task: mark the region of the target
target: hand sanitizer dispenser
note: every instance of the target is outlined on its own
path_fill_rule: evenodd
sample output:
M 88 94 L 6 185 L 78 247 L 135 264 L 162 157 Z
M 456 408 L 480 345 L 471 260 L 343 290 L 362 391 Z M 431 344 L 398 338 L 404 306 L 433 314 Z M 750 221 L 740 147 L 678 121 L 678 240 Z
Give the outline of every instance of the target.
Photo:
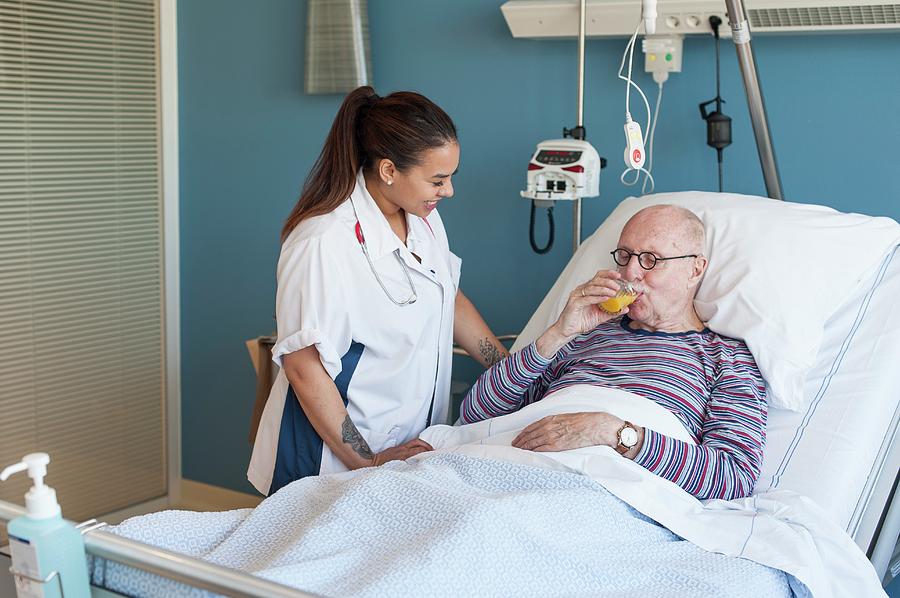
M 33 453 L 25 456 L 19 463 L 9 466 L 0 473 L 0 482 L 14 474 L 25 470 L 35 483 L 26 494 L 26 514 L 11 521 L 8 527 L 13 572 L 18 598 L 89 598 L 90 592 L 83 539 L 80 532 L 62 518 L 55 491 L 44 484 L 43 479 L 46 474 L 50 456 L 45 453 Z

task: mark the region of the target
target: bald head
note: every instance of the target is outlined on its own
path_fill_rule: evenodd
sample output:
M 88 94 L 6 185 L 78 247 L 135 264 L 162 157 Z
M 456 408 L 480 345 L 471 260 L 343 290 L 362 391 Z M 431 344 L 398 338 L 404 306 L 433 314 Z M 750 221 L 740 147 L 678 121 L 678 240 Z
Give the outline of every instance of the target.
M 678 251 L 685 254 L 703 254 L 705 250 L 705 229 L 701 220 L 691 211 L 682 207 L 673 205 L 655 205 L 643 209 L 636 213 L 625 225 L 625 229 L 631 228 L 641 230 L 652 237 L 669 239 Z
M 628 317 L 645 329 L 672 332 L 702 329 L 703 325 L 692 304 L 708 264 L 705 254 L 705 232 L 703 224 L 695 214 L 684 208 L 671 205 L 655 205 L 639 211 L 627 222 L 620 235 L 618 247 L 631 254 L 626 264 L 617 261 L 619 273 L 627 280 L 636 283 L 641 295 L 629 308 Z M 645 252 L 657 257 L 647 268 L 639 256 Z

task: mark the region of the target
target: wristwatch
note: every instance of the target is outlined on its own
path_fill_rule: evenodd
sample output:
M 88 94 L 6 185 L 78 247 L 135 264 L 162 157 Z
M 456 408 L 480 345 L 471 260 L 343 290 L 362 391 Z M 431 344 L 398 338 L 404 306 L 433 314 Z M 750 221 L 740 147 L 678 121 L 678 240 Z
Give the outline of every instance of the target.
M 616 451 L 623 455 L 631 449 L 638 443 L 639 437 L 637 430 L 633 424 L 627 421 L 625 421 L 623 426 L 617 431 L 618 444 L 614 447 Z

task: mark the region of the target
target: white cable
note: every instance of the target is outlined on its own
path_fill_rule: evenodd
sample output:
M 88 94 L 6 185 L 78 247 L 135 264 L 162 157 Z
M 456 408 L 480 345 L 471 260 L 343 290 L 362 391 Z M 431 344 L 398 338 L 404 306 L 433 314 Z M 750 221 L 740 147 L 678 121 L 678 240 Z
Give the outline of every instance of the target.
M 635 42 L 641 26 L 644 22 L 640 21 L 627 45 L 621 61 L 618 73 L 618 78 L 626 82 L 626 98 L 625 103 L 626 115 L 626 124 L 632 121 L 630 110 L 630 90 L 632 86 L 638 91 L 645 105 L 647 117 L 647 127 L 654 127 L 655 123 L 651 116 L 649 102 L 646 97 L 640 86 L 632 81 L 632 74 L 633 54 Z M 620 181 L 623 185 L 630 186 L 634 186 L 639 182 L 641 171 L 646 175 L 644 187 L 648 179 L 651 185 L 650 190 L 651 194 L 655 186 L 652 175 L 649 171 L 643 168 L 634 169 L 637 173 L 634 181 L 628 183 L 625 179 L 625 175 L 632 169 L 627 167 L 620 177 Z M 623 75 L 623 70 L 625 66 L 626 56 L 628 59 L 628 72 L 627 76 Z
M 625 48 L 628 55 L 628 71 L 626 91 L 625 108 L 626 114 L 630 114 L 630 92 L 632 80 L 632 71 L 634 47 L 638 31 L 636 30 L 629 42 L 629 45 Z
M 630 168 L 626 168 L 620 176 L 620 182 L 626 186 L 634 186 L 639 181 L 640 177 L 640 170 Z M 625 177 L 628 173 L 634 171 L 636 174 L 635 180 L 630 182 L 626 181 Z
M 663 91 L 664 81 L 658 82 L 658 94 L 649 135 L 648 150 L 649 148 L 647 170 L 649 175 L 652 171 L 653 167 L 654 143 L 655 130 L 656 130 Z M 652 181 L 652 178 L 649 177 L 644 180 L 642 187 L 642 194 L 652 193 L 654 186 L 651 182 L 650 192 L 646 190 L 648 181 Z
M 626 168 L 620 176 L 620 182 L 627 186 L 632 186 L 636 184 L 640 178 L 640 173 L 643 172 L 647 178 L 644 180 L 649 180 L 651 184 L 650 188 L 649 193 L 652 193 L 655 187 L 655 183 L 651 173 L 644 168 L 640 168 L 636 169 Z M 635 181 L 629 183 L 625 179 L 626 174 L 633 170 L 638 174 Z
M 628 81 L 628 79 L 625 79 L 622 72 L 624 68 L 626 57 L 631 49 L 633 48 L 639 28 L 639 26 L 629 40 L 628 44 L 627 44 L 620 63 L 620 67 L 618 71 L 618 78 Z M 626 87 L 626 103 L 625 101 L 626 114 L 629 110 L 630 92 L 630 87 Z
M 648 100 L 640 87 L 631 80 L 631 61 L 629 61 L 629 71 L 627 77 L 623 74 L 625 65 L 626 57 L 633 54 L 634 45 L 640 28 L 640 22 L 624 51 L 617 77 L 627 83 L 626 92 L 626 103 L 625 107 L 626 113 L 626 119 L 630 119 L 630 88 L 633 86 L 641 96 L 645 105 L 648 127 L 650 124 L 651 113 Z

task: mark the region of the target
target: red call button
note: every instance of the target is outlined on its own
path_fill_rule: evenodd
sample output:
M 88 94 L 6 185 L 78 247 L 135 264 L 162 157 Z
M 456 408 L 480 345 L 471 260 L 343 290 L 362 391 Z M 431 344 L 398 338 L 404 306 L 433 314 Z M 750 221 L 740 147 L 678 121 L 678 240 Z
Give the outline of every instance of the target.
M 640 150 L 636 148 L 633 152 L 633 161 L 636 163 L 640 163 L 642 159 L 642 155 Z

